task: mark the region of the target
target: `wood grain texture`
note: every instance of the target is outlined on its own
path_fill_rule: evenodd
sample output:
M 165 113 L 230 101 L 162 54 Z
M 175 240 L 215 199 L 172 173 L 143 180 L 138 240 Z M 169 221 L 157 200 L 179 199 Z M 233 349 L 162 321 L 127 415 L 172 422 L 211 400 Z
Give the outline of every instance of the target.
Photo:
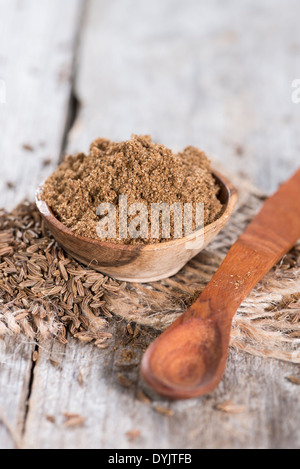
M 21 337 L 9 337 L 4 340 L 0 340 L 0 386 L 1 390 L 0 397 L 0 449 L 16 449 L 16 444 L 13 435 L 15 435 L 17 440 L 21 440 L 25 418 L 27 410 L 27 399 L 32 367 L 32 354 L 34 350 L 34 344 L 29 343 Z M 7 421 L 12 430 L 13 436 L 11 433 L 7 427 L 6 422 Z
M 6 84 L 6 102 L 0 105 L 0 127 L 1 131 L 0 146 L 1 163 L 0 198 L 1 205 L 11 209 L 25 197 L 33 199 L 36 187 L 56 166 L 61 153 L 69 107 L 72 84 L 73 65 L 76 40 L 81 14 L 82 0 L 67 0 L 63 2 L 48 0 L 41 2 L 37 0 L 13 1 L 0 0 L 0 25 L 1 37 L 0 64 L 0 77 Z
M 99 135 L 121 140 L 133 133 L 150 133 L 154 139 L 178 150 L 190 143 L 199 146 L 231 172 L 241 171 L 267 191 L 273 191 L 299 165 L 298 138 L 300 106 L 291 102 L 291 82 L 299 76 L 299 1 L 267 0 L 214 0 L 207 2 L 196 0 L 133 1 L 129 0 L 89 0 L 77 62 L 75 91 L 80 103 L 79 115 L 68 137 L 68 151 L 87 150 L 90 141 Z M 231 351 L 225 376 L 219 388 L 207 397 L 172 403 L 155 397 L 154 405 L 142 404 L 136 397 L 136 388 L 140 385 L 138 370 L 126 373 L 135 385 L 127 389 L 118 383 L 119 342 L 104 352 L 70 339 L 67 346 L 51 343 L 40 344 L 39 359 L 35 365 L 23 440 L 24 448 L 168 448 L 300 448 L 300 436 L 297 416 L 299 412 L 299 388 L 285 378 L 300 373 L 297 366 Z M 52 170 L 60 152 L 68 98 L 70 91 L 70 81 L 58 86 L 56 73 L 66 58 L 68 72 L 73 59 L 78 0 L 21 2 L 0 0 L 1 22 L 0 78 L 11 75 L 18 103 L 8 113 L 0 103 L 1 159 L 1 189 L 6 181 L 19 182 L 15 193 L 0 192 L 2 204 L 9 206 L 30 192 L 27 184 L 37 184 Z M 1 369 L 2 403 L 14 426 L 24 417 L 24 385 L 29 387 L 28 371 L 31 367 L 30 349 L 21 358 L 2 348 L 1 361 L 12 360 L 13 364 L 4 374 Z M 217 411 L 215 406 L 229 399 L 246 407 L 245 413 L 236 415 Z M 83 427 L 66 428 L 63 412 L 79 413 L 87 418 Z M 14 69 L 27 62 L 30 70 L 38 65 L 39 75 L 25 74 L 26 79 L 17 81 Z M 11 439 L 0 423 L 1 447 L 12 447 Z M 171 409 L 174 415 L 168 418 L 153 409 L 155 404 Z M 24 143 L 38 148 L 41 141 L 47 142 L 46 146 L 34 152 L 19 150 Z M 125 433 L 134 429 L 141 430 L 141 437 L 131 442 Z M 10 381 L 18 390 L 12 402 L 5 387 Z M 44 158 L 54 158 L 53 163 L 41 171 L 36 168 Z M 40 34 L 32 23 L 35 10 L 40 14 Z M 72 48 L 59 47 L 61 34 L 65 45 L 72 42 Z M 41 97 L 44 104 L 42 117 L 37 111 Z M 58 360 L 59 367 L 49 363 L 49 355 Z M 55 417 L 56 423 L 48 421 L 45 414 Z M 78 380 L 79 367 L 82 371 L 83 383 Z M 23 21 L 17 19 L 20 4 Z M 7 104 L 11 94 L 7 85 Z M 35 140 L 37 132 L 42 138 Z
M 298 428 L 294 413 L 299 403 L 297 386 L 285 379 L 296 370 L 293 365 L 271 360 L 254 358 L 245 353 L 235 353 L 231 351 L 226 372 L 220 387 L 208 396 L 198 399 L 170 402 L 150 393 L 147 387 L 141 388 L 151 396 L 151 404 L 142 402 L 137 397 L 137 390 L 141 386 L 138 369 L 120 368 L 119 361 L 123 351 L 118 338 L 109 349 L 100 351 L 91 345 L 83 345 L 70 338 L 67 347 L 56 343 L 41 344 L 40 355 L 34 373 L 34 381 L 23 444 L 25 448 L 44 448 L 132 449 L 144 448 L 157 449 L 262 448 L 297 448 L 300 443 Z M 70 428 L 65 426 L 64 413 L 75 413 L 87 418 L 82 426 Z M 246 409 L 241 414 L 227 413 L 217 410 L 216 406 L 228 400 Z M 120 372 L 126 375 L 132 384 L 129 388 L 119 385 L 118 376 Z M 131 442 L 126 433 L 131 430 L 139 430 L 142 434 Z M 154 409 L 158 406 L 170 411 L 174 415 L 166 416 Z M 142 350 L 135 350 L 134 364 L 140 360 Z M 47 417 L 55 416 L 55 423 L 48 421 Z M 50 363 L 49 358 L 53 359 L 55 364 Z M 79 372 L 83 378 L 78 380 Z

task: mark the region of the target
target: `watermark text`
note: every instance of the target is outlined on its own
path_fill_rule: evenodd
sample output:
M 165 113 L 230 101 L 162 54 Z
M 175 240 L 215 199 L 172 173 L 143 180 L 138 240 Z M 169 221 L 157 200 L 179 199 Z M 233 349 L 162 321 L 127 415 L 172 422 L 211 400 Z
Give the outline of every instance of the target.
M 291 98 L 293 103 L 298 104 L 300 103 L 300 79 L 295 79 L 292 83 L 292 88 L 294 88 L 294 90 L 292 93 Z
M 119 197 L 119 202 L 118 209 L 113 203 L 101 203 L 98 207 L 96 213 L 99 218 L 96 231 L 99 238 L 107 240 L 112 239 L 126 239 L 124 238 L 136 239 L 140 238 L 145 240 L 150 238 L 154 240 L 157 239 L 179 239 L 197 233 L 196 240 L 197 246 L 203 242 L 204 214 L 204 204 L 200 203 L 193 204 L 191 203 L 174 203 L 171 205 L 164 203 L 152 203 L 150 207 L 143 203 L 134 203 L 128 206 L 126 194 Z M 187 240 L 186 249 L 194 249 L 195 239 L 193 239 L 190 245 Z
M 0 104 L 5 104 L 6 102 L 6 84 L 4 80 L 2 79 L 0 79 Z

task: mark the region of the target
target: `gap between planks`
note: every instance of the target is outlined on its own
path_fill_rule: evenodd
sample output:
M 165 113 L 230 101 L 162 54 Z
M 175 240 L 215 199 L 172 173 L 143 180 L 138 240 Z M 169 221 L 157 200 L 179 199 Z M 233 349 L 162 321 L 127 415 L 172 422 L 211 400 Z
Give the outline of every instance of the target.
M 73 51 L 73 59 L 71 69 L 70 91 L 69 102 L 67 110 L 65 128 L 63 135 L 60 152 L 59 151 L 60 156 L 58 162 L 59 163 L 64 159 L 68 140 L 69 134 L 76 120 L 79 111 L 80 103 L 76 95 L 75 90 L 76 61 L 79 42 L 84 22 L 86 7 L 89 0 L 81 0 L 81 9 L 80 20 L 76 29 L 77 29 L 75 36 Z M 21 438 L 23 438 L 26 432 L 26 426 L 31 397 L 34 381 L 34 374 L 37 361 L 34 360 L 32 354 L 30 374 L 30 379 L 28 388 L 26 413 L 25 413 Z M 38 339 L 33 352 L 39 353 L 40 346 Z M 48 346 L 51 344 L 48 341 Z M 44 346 L 47 346 L 45 342 Z
M 10 29 L 3 30 L 4 50 L 8 65 L 2 72 L 7 83 L 8 101 L 0 110 L 0 121 L 11 122 L 10 128 L 14 129 L 27 115 L 23 131 L 15 140 L 10 132 L 2 142 L 4 162 L 1 184 L 6 184 L 10 177 L 19 177 L 18 170 L 22 178 L 9 195 L 6 190 L 2 191 L 1 205 L 9 209 L 27 195 L 33 198 L 32 190 L 43 179 L 45 174 L 56 166 L 65 150 L 69 132 L 75 120 L 78 104 L 74 91 L 74 82 L 76 67 L 76 55 L 83 24 L 86 0 L 67 0 L 62 7 L 58 0 L 47 0 L 38 9 L 34 0 L 28 0 L 26 8 L 17 1 L 13 1 L 1 6 L 2 18 L 6 18 L 7 22 L 14 21 L 15 27 L 19 34 L 14 36 L 18 42 L 34 43 L 36 35 L 42 34 L 44 42 L 31 53 L 24 55 L 22 60 L 13 60 L 14 55 L 21 52 L 14 46 L 15 42 L 10 43 Z M 3 339 L 0 351 L 0 364 L 6 392 L 2 392 L 3 406 L 0 401 L 0 448 L 20 447 L 26 431 L 26 425 L 32 390 L 34 384 L 36 363 L 33 359 L 33 353 L 39 349 L 39 344 L 24 343 L 16 337 Z M 31 107 L 26 105 L 26 97 L 21 99 L 22 94 L 13 91 L 15 86 L 19 87 L 20 83 L 11 79 L 19 69 L 26 75 L 26 82 L 31 84 Z M 47 124 L 43 129 L 43 111 L 40 117 L 36 115 L 39 101 L 38 94 L 41 87 L 44 92 L 44 104 L 49 112 Z M 53 140 L 44 144 L 44 148 L 30 148 L 30 144 L 34 137 L 41 140 L 45 135 Z M 47 82 L 42 84 L 44 76 L 38 69 L 49 60 L 51 65 L 47 73 Z M 46 167 L 42 165 L 45 151 L 51 153 L 52 163 Z M 60 78 L 66 81 L 56 90 L 57 71 L 63 66 L 59 71 L 65 75 Z M 56 20 L 59 10 L 64 21 L 64 27 L 60 30 Z M 61 38 L 58 34 L 54 40 L 50 33 L 56 28 L 62 32 Z M 55 58 L 61 40 L 59 56 L 55 65 L 50 60 Z M 17 103 L 19 107 L 17 119 L 12 109 Z M 22 170 L 25 163 L 31 168 L 30 172 Z M 18 22 L 26 26 L 18 29 Z M 37 119 L 40 119 L 40 127 L 36 127 Z M 26 95 L 30 90 L 20 89 Z M 22 31 L 27 37 L 22 39 Z M 47 102 L 51 108 L 47 107 Z

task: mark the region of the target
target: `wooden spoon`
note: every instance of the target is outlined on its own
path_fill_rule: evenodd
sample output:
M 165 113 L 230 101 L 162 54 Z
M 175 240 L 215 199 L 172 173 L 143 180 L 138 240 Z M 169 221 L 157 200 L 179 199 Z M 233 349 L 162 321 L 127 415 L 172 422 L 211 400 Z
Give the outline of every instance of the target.
M 160 394 L 175 399 L 184 399 L 203 395 L 213 390 L 221 380 L 225 369 L 228 352 L 232 319 L 241 303 L 259 281 L 295 244 L 300 236 L 300 169 L 295 175 L 267 200 L 261 210 L 230 250 L 224 261 L 203 292 L 193 305 L 150 345 L 143 358 L 142 365 L 142 375 L 147 383 Z

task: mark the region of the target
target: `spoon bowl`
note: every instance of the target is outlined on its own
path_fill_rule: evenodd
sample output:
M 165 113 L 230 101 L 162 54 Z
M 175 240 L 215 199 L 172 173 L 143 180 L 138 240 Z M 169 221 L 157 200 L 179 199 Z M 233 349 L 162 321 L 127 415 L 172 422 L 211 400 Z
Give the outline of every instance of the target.
M 179 321 L 175 323 L 153 342 L 144 355 L 142 363 L 142 373 L 149 385 L 162 395 L 172 398 L 181 398 L 194 397 L 210 391 L 215 385 L 214 377 L 218 374 L 218 370 L 222 363 L 223 358 L 222 351 L 222 337 L 220 331 L 210 318 L 203 319 L 201 318 L 193 317 L 183 322 Z
M 223 209 L 218 219 L 212 223 L 186 237 L 154 244 L 134 245 L 116 244 L 109 242 L 78 236 L 56 218 L 54 214 L 42 197 L 43 186 L 39 187 L 36 193 L 36 205 L 47 227 L 59 244 L 73 257 L 80 262 L 98 271 L 118 280 L 133 282 L 151 282 L 166 278 L 176 274 L 186 263 L 208 245 L 226 224 L 232 213 L 237 201 L 237 191 L 230 181 L 225 177 L 214 171 L 215 180 L 220 187 L 219 199 L 223 205 Z

